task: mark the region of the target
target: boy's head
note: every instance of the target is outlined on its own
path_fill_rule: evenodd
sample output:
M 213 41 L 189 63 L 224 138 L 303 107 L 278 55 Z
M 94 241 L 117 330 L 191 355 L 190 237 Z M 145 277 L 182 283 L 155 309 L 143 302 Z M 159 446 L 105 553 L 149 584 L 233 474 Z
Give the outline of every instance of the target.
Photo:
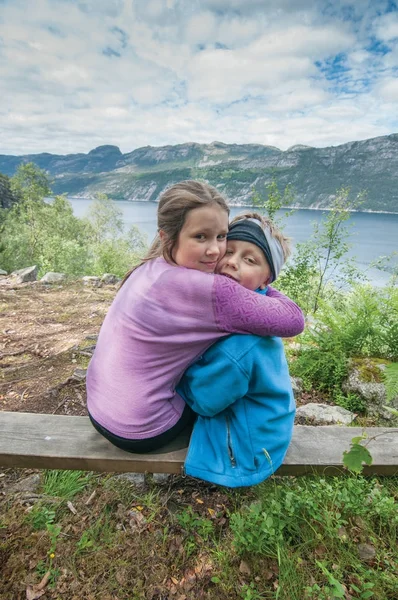
M 251 290 L 264 289 L 270 283 L 276 279 L 284 263 L 290 254 L 289 240 L 279 231 L 271 221 L 256 213 L 246 213 L 236 217 L 232 220 L 227 238 L 227 250 L 225 255 L 218 263 L 216 272 L 232 278 L 246 288 Z

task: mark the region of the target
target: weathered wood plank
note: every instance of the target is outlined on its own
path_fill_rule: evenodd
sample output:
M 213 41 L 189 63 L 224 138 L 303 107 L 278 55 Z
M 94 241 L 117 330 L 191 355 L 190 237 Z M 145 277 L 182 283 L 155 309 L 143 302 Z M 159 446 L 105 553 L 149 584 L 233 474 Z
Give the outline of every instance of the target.
M 188 435 L 182 436 L 159 451 L 146 454 L 131 454 L 116 448 L 95 431 L 87 417 L 63 416 L 26 413 L 0 412 L 0 465 L 10 467 L 94 470 L 92 471 L 180 473 L 184 460 L 188 443 Z M 331 474 L 343 473 L 342 462 L 343 450 L 349 449 L 351 438 L 364 432 L 362 428 L 331 426 L 297 426 L 294 431 L 293 439 L 283 466 L 277 471 L 277 475 L 296 475 L 312 472 Z M 372 467 L 366 467 L 364 472 L 370 474 L 391 475 L 398 474 L 398 429 L 366 428 L 369 437 L 377 436 L 368 446 L 373 458 Z

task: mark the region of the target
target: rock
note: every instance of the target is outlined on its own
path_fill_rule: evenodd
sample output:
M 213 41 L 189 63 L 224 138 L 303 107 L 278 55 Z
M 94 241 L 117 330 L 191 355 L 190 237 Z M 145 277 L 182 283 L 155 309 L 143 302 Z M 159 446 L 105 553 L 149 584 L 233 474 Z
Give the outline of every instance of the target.
M 52 272 L 48 272 L 42 277 L 40 281 L 44 283 L 58 283 L 62 281 L 66 278 L 66 274 L 62 273 Z
M 146 483 L 145 478 L 145 474 L 143 473 L 122 473 L 122 474 L 115 476 L 113 479 L 126 481 L 133 484 L 136 488 L 144 488 Z
M 295 397 L 300 395 L 303 391 L 303 383 L 301 378 L 297 377 L 291 377 L 291 383 L 293 391 Z
M 40 486 L 41 482 L 40 478 L 40 474 L 35 473 L 19 481 L 11 486 L 8 490 L 10 493 L 25 492 L 33 493 L 37 491 Z
M 87 369 L 77 368 L 76 368 L 73 374 L 73 378 L 78 380 L 80 381 L 84 381 L 86 378 Z
M 357 415 L 341 407 L 324 404 L 311 403 L 298 407 L 296 413 L 296 419 L 298 423 L 308 424 L 308 420 L 314 425 L 340 424 L 347 425 L 353 421 Z
M 382 407 L 387 404 L 387 398 L 385 386 L 382 382 L 382 376 L 385 369 L 385 364 L 377 362 L 371 359 L 363 359 L 362 361 L 353 363 L 348 377 L 342 386 L 343 391 L 347 393 L 355 393 L 365 401 L 367 406 L 367 414 L 382 420 L 390 421 L 394 419 L 393 415 Z M 388 405 L 392 408 L 398 409 L 398 398 L 396 398 Z
M 243 560 L 241 560 L 239 567 L 239 572 L 243 574 L 250 575 L 251 575 L 251 570 L 247 562 Z
M 0 276 L 7 276 L 8 272 L 7 274 L 7 271 L 3 271 L 5 270 L 0 269 Z
M 32 266 L 12 272 L 11 275 L 14 279 L 17 284 L 35 281 L 37 280 L 37 270 L 38 272 L 37 266 Z
M 153 481 L 154 483 L 159 485 L 167 483 L 170 478 L 170 475 L 166 473 L 153 473 Z
M 84 276 L 82 279 L 84 285 L 90 285 L 95 287 L 99 287 L 101 282 L 100 278 L 97 276 Z
M 365 543 L 361 543 L 359 544 L 358 545 L 358 551 L 359 557 L 362 561 L 367 562 L 372 562 L 376 555 L 376 551 L 374 547 L 372 545 Z
M 101 278 L 101 282 L 107 285 L 110 285 L 118 283 L 120 281 L 122 281 L 116 275 L 108 273 L 105 273 Z

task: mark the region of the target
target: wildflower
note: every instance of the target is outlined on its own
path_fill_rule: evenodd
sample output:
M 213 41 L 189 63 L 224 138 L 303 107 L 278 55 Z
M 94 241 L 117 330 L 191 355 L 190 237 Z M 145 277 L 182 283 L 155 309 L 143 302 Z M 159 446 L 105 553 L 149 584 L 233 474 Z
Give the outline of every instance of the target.
M 55 557 L 55 553 L 53 552 L 52 551 L 49 555 L 50 559 L 54 559 Z

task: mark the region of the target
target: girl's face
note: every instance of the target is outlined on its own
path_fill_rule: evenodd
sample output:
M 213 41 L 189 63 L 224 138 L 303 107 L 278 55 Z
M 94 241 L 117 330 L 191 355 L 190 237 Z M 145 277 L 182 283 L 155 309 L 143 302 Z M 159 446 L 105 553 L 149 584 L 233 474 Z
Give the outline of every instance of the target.
M 193 209 L 188 213 L 183 227 L 180 232 L 177 243 L 173 252 L 173 258 L 177 265 L 209 273 L 213 273 L 218 261 L 224 256 L 226 249 L 226 237 L 228 230 L 228 213 L 216 204 Z

